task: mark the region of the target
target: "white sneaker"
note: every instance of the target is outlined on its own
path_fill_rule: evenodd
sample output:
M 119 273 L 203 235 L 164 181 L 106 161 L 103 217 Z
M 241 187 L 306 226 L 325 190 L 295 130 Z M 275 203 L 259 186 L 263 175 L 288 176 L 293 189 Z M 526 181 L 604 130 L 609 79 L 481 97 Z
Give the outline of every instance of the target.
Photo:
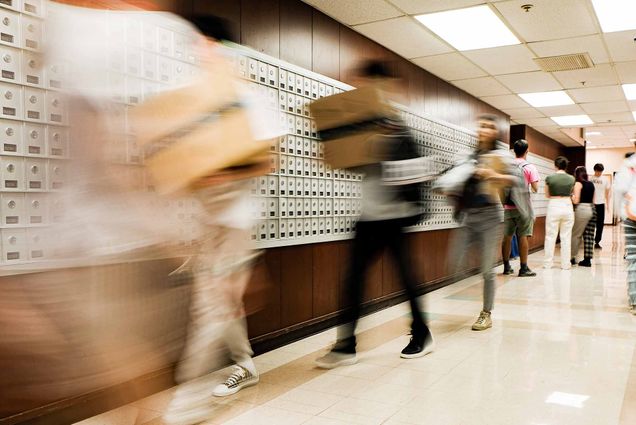
M 357 363 L 357 358 L 355 353 L 351 353 L 341 352 L 332 350 L 323 356 L 315 360 L 314 363 L 317 367 L 324 369 L 333 369 L 337 367 L 344 366 L 352 365 Z
M 545 269 L 551 269 L 552 267 L 552 265 L 550 264 L 544 264 L 543 267 Z
M 218 385 L 213 389 L 212 394 L 217 397 L 222 397 L 235 394 L 243 388 L 255 385 L 259 382 L 259 376 L 252 373 L 242 366 L 237 365 L 233 367 L 233 371 L 224 383 Z
M 561 270 L 570 270 L 572 268 L 570 264 L 560 267 L 563 269 Z

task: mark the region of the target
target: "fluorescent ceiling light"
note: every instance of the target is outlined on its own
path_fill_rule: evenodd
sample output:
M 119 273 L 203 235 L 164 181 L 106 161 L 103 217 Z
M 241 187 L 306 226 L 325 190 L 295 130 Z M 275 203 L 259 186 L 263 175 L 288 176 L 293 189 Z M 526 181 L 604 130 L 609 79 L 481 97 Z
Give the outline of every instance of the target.
M 588 136 L 597 136 L 602 134 L 602 133 L 597 131 L 594 131 L 590 132 L 586 132 L 585 135 Z
M 560 126 L 565 127 L 573 127 L 577 126 L 590 125 L 595 123 L 590 119 L 588 115 L 573 115 L 569 116 L 549 117 Z
M 622 87 L 626 97 L 629 100 L 636 100 L 636 84 L 623 84 Z
M 546 399 L 546 403 L 555 404 L 566 406 L 570 407 L 583 408 L 583 403 L 589 399 L 590 397 L 586 395 L 572 394 L 570 393 L 554 392 Z
M 474 7 L 446 11 L 415 16 L 416 19 L 444 40 L 460 51 L 480 49 L 520 44 L 518 39 L 506 26 L 487 4 Z
M 636 119 L 636 111 L 633 111 L 632 113 L 634 117 L 635 121 Z
M 523 93 L 518 95 L 533 107 L 544 107 L 565 105 L 574 104 L 574 102 L 565 91 L 551 91 L 549 92 Z
M 592 0 L 592 2 L 603 32 L 612 32 L 636 29 L 636 19 L 633 18 L 636 16 L 636 2 L 633 0 Z

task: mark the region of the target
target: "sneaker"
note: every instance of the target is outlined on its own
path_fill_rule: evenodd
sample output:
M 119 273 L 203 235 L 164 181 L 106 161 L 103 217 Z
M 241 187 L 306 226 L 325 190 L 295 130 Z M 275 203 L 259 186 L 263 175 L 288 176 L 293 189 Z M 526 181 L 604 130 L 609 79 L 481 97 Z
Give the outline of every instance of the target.
M 431 353 L 434 349 L 435 345 L 433 337 L 430 331 L 426 338 L 422 338 L 418 336 L 412 336 L 409 343 L 401 352 L 400 357 L 407 359 L 422 357 L 426 355 Z
M 212 394 L 217 397 L 222 397 L 231 395 L 236 393 L 243 388 L 257 384 L 259 382 L 259 378 L 258 374 L 253 374 L 244 367 L 236 365 L 234 366 L 233 371 L 224 383 L 218 385 L 213 389 Z
M 578 263 L 579 266 L 586 267 L 591 267 L 592 264 L 591 263 L 590 259 L 584 259 Z
M 342 366 L 354 365 L 357 361 L 356 352 L 347 352 L 331 350 L 323 356 L 315 360 L 314 363 L 317 367 L 324 369 L 333 369 Z
M 504 267 L 503 275 L 510 275 L 514 274 L 514 269 L 511 268 L 513 267 Z
M 594 248 L 597 249 L 602 249 L 602 248 L 599 243 L 595 243 Z
M 561 267 L 563 271 L 564 270 L 569 270 L 571 269 L 571 265 L 570 264 L 566 264 L 568 265 L 565 265 Z
M 521 277 L 533 277 L 537 275 L 536 272 L 535 272 L 528 268 L 526 268 L 520 270 L 518 276 Z
M 577 265 L 576 264 L 576 260 L 577 259 L 573 258 L 570 260 L 570 264 L 573 266 Z
M 481 311 L 480 315 L 476 321 L 472 326 L 472 330 L 477 331 L 482 331 L 492 327 L 491 312 Z
M 630 313 L 635 316 L 636 316 L 636 305 L 631 305 L 630 309 Z

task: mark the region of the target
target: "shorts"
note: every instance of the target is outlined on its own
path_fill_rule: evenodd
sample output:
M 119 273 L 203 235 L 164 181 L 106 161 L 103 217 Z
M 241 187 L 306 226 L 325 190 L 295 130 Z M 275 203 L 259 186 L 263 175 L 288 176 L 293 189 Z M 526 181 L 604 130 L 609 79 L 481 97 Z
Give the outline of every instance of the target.
M 504 236 L 513 236 L 515 233 L 518 237 L 533 236 L 534 218 L 530 217 L 523 217 L 517 209 L 506 209 L 504 212 Z

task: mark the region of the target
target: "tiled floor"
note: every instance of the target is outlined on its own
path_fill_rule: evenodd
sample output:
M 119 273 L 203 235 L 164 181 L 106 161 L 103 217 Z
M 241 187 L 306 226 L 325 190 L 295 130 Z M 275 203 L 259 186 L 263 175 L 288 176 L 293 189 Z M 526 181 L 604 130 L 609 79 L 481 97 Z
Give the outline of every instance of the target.
M 474 277 L 426 295 L 425 306 L 437 343 L 436 352 L 423 358 L 404 360 L 397 355 L 407 342 L 408 310 L 406 305 L 399 305 L 362 319 L 359 329 L 360 362 L 356 365 L 327 371 L 315 369 L 311 361 L 333 343 L 336 330 L 330 330 L 255 358 L 261 374 L 260 384 L 223 400 L 215 399 L 215 415 L 206 424 L 253 425 L 257 424 L 296 425 L 390 424 L 465 425 L 636 425 L 636 318 L 628 313 L 622 243 L 619 229 L 610 227 L 591 269 L 578 267 L 568 271 L 540 269 L 543 252 L 531 255 L 530 265 L 539 272 L 536 278 L 498 277 L 498 290 L 493 329 L 483 332 L 471 332 L 470 326 L 481 308 L 481 280 Z M 161 416 L 169 401 L 172 389 L 119 409 L 84 421 L 80 425 L 162 425 Z M 208 379 L 219 380 L 221 374 Z

